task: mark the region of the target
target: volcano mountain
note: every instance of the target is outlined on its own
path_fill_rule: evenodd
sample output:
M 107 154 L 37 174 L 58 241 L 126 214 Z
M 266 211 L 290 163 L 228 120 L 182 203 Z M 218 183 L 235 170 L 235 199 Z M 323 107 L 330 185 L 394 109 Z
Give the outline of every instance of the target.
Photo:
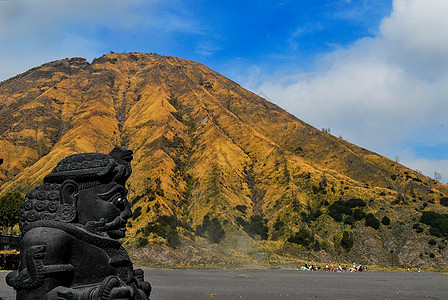
M 0 83 L 0 176 L 0 196 L 15 190 L 24 193 L 38 184 L 62 158 L 74 153 L 91 152 L 108 153 L 115 145 L 134 150 L 133 173 L 128 182 L 129 199 L 135 213 L 129 223 L 125 244 L 141 264 L 152 266 L 216 266 L 273 265 L 298 261 L 359 262 L 372 265 L 406 267 L 448 267 L 448 186 L 438 182 L 385 157 L 310 126 L 276 105 L 249 91 L 227 78 L 199 63 L 174 57 L 139 53 L 111 53 L 89 62 L 82 58 L 70 58 L 47 63 Z

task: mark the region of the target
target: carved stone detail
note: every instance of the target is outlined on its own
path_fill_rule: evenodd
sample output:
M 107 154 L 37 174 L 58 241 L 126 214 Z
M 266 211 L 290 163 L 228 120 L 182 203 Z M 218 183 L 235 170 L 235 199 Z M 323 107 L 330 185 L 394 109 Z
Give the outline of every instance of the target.
M 134 270 L 129 255 L 118 240 L 124 236 L 127 220 L 133 215 L 126 197 L 127 191 L 124 184 L 131 174 L 132 151 L 116 147 L 109 154 L 95 153 L 87 153 L 71 155 L 61 160 L 51 173 L 46 176 L 43 183 L 28 192 L 23 202 L 19 217 L 19 223 L 22 234 L 20 249 L 21 259 L 18 270 L 11 272 L 7 277 L 7 283 L 16 290 L 18 300 L 41 299 L 67 299 L 86 300 L 109 299 L 149 299 L 151 285 L 145 281 L 143 271 L 139 269 Z

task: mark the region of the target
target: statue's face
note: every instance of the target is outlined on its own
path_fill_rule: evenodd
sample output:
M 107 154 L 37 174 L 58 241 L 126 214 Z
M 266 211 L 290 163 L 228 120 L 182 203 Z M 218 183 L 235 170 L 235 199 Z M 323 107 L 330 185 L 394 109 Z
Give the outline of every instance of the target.
M 86 224 L 90 221 L 105 221 L 105 225 L 99 228 L 100 230 L 106 232 L 111 238 L 118 239 L 125 236 L 126 226 L 127 221 L 132 215 L 129 204 L 126 197 L 127 191 L 123 186 L 114 182 L 106 184 L 102 184 L 91 188 L 80 190 L 77 199 L 77 206 L 78 220 L 80 224 Z

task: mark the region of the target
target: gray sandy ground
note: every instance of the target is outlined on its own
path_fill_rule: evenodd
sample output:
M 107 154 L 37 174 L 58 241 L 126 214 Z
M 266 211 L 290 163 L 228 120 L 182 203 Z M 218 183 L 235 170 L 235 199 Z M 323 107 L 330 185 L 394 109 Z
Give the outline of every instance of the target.
M 188 299 L 251 299 L 255 300 L 274 299 L 448 299 L 448 275 L 440 273 L 394 272 L 364 272 L 358 273 L 340 272 L 314 272 L 291 270 L 169 270 L 145 269 L 145 278 L 152 283 L 153 289 L 151 300 Z M 13 290 L 5 284 L 5 278 L 7 272 L 0 272 L 0 299 L 7 300 L 15 299 Z

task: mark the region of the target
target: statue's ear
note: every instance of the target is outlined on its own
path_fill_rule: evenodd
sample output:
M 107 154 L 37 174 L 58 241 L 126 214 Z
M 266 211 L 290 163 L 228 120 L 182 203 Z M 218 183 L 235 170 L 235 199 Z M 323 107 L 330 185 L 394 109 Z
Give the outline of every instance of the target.
M 68 204 L 72 205 L 76 208 L 76 196 L 79 190 L 78 184 L 75 181 L 71 180 L 65 180 L 62 184 L 60 191 L 60 194 L 61 204 Z

